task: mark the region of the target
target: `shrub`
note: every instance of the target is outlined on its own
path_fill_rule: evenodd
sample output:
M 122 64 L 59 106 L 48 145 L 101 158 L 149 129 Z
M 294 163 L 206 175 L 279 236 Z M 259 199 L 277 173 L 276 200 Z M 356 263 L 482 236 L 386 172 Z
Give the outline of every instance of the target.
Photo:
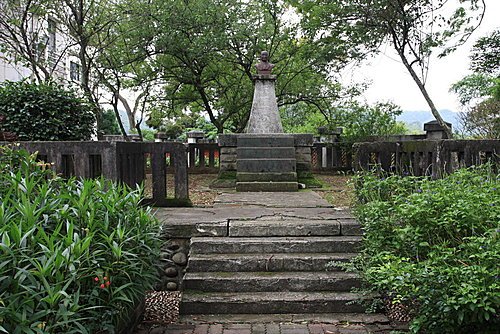
M 3 147 L 0 151 L 0 208 L 0 333 L 113 333 L 122 329 L 132 309 L 157 280 L 155 264 L 159 251 L 158 225 L 146 209 L 139 207 L 141 197 L 139 190 L 132 191 L 124 186 L 119 186 L 102 179 L 94 180 L 61 179 L 35 161 L 35 156 L 22 151 Z
M 356 179 L 356 193 L 360 202 L 355 209 L 355 213 L 365 229 L 363 252 L 356 262 L 357 268 L 370 287 L 388 297 L 394 302 L 409 305 L 414 316 L 411 325 L 412 332 L 439 333 L 494 333 L 500 322 L 497 313 L 500 307 L 500 242 L 499 238 L 500 218 L 500 177 L 486 167 L 460 170 L 444 179 L 434 181 L 422 178 L 391 176 L 382 179 L 372 174 L 359 175 Z
M 0 87 L 0 115 L 4 115 L 6 119 L 0 126 L 0 131 L 7 131 L 16 133 L 19 140 L 29 141 L 82 140 L 89 140 L 94 132 L 95 117 L 90 107 L 81 99 L 76 97 L 74 92 L 53 84 L 42 83 L 38 84 L 23 82 L 5 82 Z
M 120 135 L 121 133 L 119 125 L 115 114 L 113 110 L 105 110 L 101 115 L 101 121 L 98 129 L 101 134 L 108 135 Z

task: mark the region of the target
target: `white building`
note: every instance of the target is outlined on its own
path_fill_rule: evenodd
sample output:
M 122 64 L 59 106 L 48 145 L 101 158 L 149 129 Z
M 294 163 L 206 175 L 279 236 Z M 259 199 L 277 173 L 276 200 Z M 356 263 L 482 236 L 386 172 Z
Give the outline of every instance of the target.
M 34 16 L 28 19 L 29 31 L 25 32 L 27 43 L 23 44 L 21 48 L 28 49 L 26 48 L 35 49 L 37 60 L 50 74 L 51 78 L 63 84 L 69 84 L 72 82 L 79 82 L 81 69 L 74 47 L 69 46 L 71 42 L 65 33 L 62 25 L 58 24 L 57 20 L 49 15 L 43 17 L 38 17 Z M 0 82 L 7 81 L 18 81 L 34 75 L 26 60 L 20 55 L 17 62 L 10 56 L 0 51 Z M 0 43 L 6 45 L 5 49 L 9 49 L 9 45 L 1 37 L 9 36 L 6 32 L 0 35 Z M 2 20 L 2 15 L 10 15 L 7 13 L 0 13 L 0 29 L 8 30 L 1 26 L 8 20 Z M 23 40 L 23 38 L 18 38 L 18 40 Z

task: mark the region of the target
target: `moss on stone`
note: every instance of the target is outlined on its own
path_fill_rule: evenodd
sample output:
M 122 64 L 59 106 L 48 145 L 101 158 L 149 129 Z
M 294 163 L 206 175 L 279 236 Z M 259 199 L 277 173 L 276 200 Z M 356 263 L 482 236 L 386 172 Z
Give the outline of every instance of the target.
M 191 207 L 193 206 L 191 200 L 187 199 L 169 198 L 167 198 L 167 207 Z
M 218 179 L 221 180 L 225 180 L 236 179 L 236 171 L 220 171 L 218 175 Z

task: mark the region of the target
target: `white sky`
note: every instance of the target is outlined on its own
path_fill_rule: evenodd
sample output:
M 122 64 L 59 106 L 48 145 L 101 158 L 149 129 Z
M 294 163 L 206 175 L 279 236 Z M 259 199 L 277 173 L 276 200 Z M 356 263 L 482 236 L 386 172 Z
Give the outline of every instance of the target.
M 342 74 L 345 82 L 354 82 L 371 81 L 373 85 L 363 94 L 368 103 L 379 101 L 391 101 L 397 104 L 407 111 L 424 110 L 430 110 L 420 91 L 395 53 L 388 44 L 381 54 L 370 60 L 366 65 L 346 68 L 346 72 Z M 449 92 L 450 86 L 468 74 L 469 56 L 472 46 L 477 39 L 500 27 L 500 0 L 485 0 L 486 6 L 485 16 L 481 26 L 476 30 L 467 43 L 459 48 L 452 54 L 442 59 L 432 58 L 430 64 L 430 68 L 427 80 L 426 87 L 438 110 L 447 109 L 458 112 L 460 108 L 455 94 Z

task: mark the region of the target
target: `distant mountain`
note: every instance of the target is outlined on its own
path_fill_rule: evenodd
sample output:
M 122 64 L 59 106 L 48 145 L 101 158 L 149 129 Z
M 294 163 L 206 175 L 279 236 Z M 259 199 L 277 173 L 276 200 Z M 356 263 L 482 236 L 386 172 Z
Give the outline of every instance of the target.
M 420 130 L 423 130 L 423 124 L 435 120 L 435 118 L 430 111 L 404 111 L 401 115 L 396 118 L 399 121 L 405 122 L 405 123 L 413 126 L 420 124 Z M 459 113 L 446 109 L 444 109 L 439 111 L 443 119 L 448 122 L 452 124 L 452 129 L 455 131 L 460 129 Z

